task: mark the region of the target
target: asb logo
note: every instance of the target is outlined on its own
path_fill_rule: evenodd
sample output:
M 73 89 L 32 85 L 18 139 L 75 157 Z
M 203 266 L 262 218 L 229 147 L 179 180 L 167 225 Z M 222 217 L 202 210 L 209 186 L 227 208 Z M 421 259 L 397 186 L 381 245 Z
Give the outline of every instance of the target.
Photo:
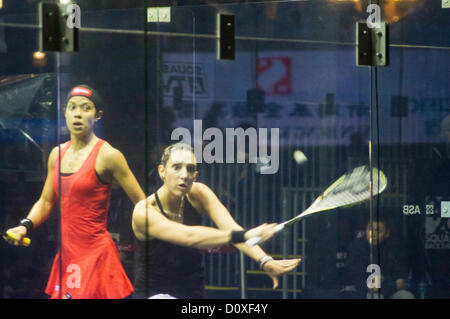
M 258 89 L 263 90 L 267 96 L 277 96 L 290 95 L 292 92 L 292 62 L 291 57 L 261 57 L 257 59 L 257 79 Z

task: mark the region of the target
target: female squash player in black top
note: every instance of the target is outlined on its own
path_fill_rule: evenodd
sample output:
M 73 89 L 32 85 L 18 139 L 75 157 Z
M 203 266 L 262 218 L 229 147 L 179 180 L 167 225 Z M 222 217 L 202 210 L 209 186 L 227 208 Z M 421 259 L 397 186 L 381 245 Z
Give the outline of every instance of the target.
M 274 260 L 258 246 L 247 246 L 244 241 L 255 236 L 262 236 L 264 241 L 269 239 L 276 233 L 275 228 L 276 224 L 264 224 L 245 232 L 234 220 L 228 211 L 210 188 L 201 183 L 195 182 L 198 174 L 195 157 L 190 146 L 178 142 L 165 149 L 157 172 L 164 183 L 155 193 L 137 204 L 133 213 L 132 227 L 138 240 L 138 255 L 135 288 L 135 298 L 147 298 L 159 294 L 166 294 L 176 298 L 204 298 L 203 268 L 200 248 L 211 248 L 231 243 L 259 264 L 273 281 L 273 288 L 278 287 L 278 277 L 294 269 L 299 263 L 301 259 L 281 260 Z M 202 215 L 206 215 L 217 225 L 218 229 L 202 226 Z

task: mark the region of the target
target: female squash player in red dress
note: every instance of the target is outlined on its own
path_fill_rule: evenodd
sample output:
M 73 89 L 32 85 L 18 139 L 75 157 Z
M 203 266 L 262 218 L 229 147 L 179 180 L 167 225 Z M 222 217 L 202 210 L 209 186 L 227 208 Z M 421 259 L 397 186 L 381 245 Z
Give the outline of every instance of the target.
M 61 246 L 54 260 L 49 280 L 45 291 L 52 298 L 78 298 L 89 299 L 93 298 L 112 299 L 125 298 L 133 292 L 133 287 L 120 262 L 117 249 L 106 227 L 108 209 L 110 201 L 111 187 L 113 180 L 117 181 L 134 204 L 145 199 L 145 195 L 131 171 L 122 153 L 94 134 L 94 125 L 103 115 L 103 101 L 95 90 L 85 85 L 79 85 L 70 91 L 65 112 L 66 123 L 70 134 L 70 140 L 61 145 L 60 152 L 58 147 L 54 148 L 49 155 L 47 176 L 41 196 L 32 208 L 27 217 L 16 227 L 7 231 L 16 238 L 14 244 L 19 245 L 32 228 L 36 228 L 50 216 L 59 195 L 61 206 Z

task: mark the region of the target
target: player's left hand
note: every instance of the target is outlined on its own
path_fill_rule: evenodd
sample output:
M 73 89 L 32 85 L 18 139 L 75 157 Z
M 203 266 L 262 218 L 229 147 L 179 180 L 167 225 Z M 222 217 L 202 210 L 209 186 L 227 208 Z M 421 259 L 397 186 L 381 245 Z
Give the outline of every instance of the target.
M 301 261 L 301 257 L 297 259 L 275 260 L 271 260 L 265 263 L 264 266 L 264 270 L 268 276 L 272 279 L 273 283 L 273 289 L 277 288 L 279 284 L 278 277 L 287 273 L 297 267 Z

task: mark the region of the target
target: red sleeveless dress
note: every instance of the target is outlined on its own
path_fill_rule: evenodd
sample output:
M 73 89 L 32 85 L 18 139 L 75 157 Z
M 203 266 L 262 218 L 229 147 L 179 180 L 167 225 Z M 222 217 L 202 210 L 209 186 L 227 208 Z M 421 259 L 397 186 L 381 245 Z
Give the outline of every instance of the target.
M 105 141 L 100 139 L 96 144 L 78 171 L 68 176 L 61 176 L 61 249 L 55 256 L 49 280 L 45 291 L 53 299 L 63 298 L 86 299 L 117 299 L 129 296 L 133 291 L 133 287 L 124 270 L 120 261 L 117 249 L 106 227 L 111 190 L 111 185 L 104 184 L 99 180 L 95 171 L 95 162 L 100 149 Z M 52 172 L 52 182 L 55 193 L 59 196 L 58 182 L 59 168 L 59 163 L 57 159 Z M 61 160 L 71 144 L 70 140 L 61 151 Z

